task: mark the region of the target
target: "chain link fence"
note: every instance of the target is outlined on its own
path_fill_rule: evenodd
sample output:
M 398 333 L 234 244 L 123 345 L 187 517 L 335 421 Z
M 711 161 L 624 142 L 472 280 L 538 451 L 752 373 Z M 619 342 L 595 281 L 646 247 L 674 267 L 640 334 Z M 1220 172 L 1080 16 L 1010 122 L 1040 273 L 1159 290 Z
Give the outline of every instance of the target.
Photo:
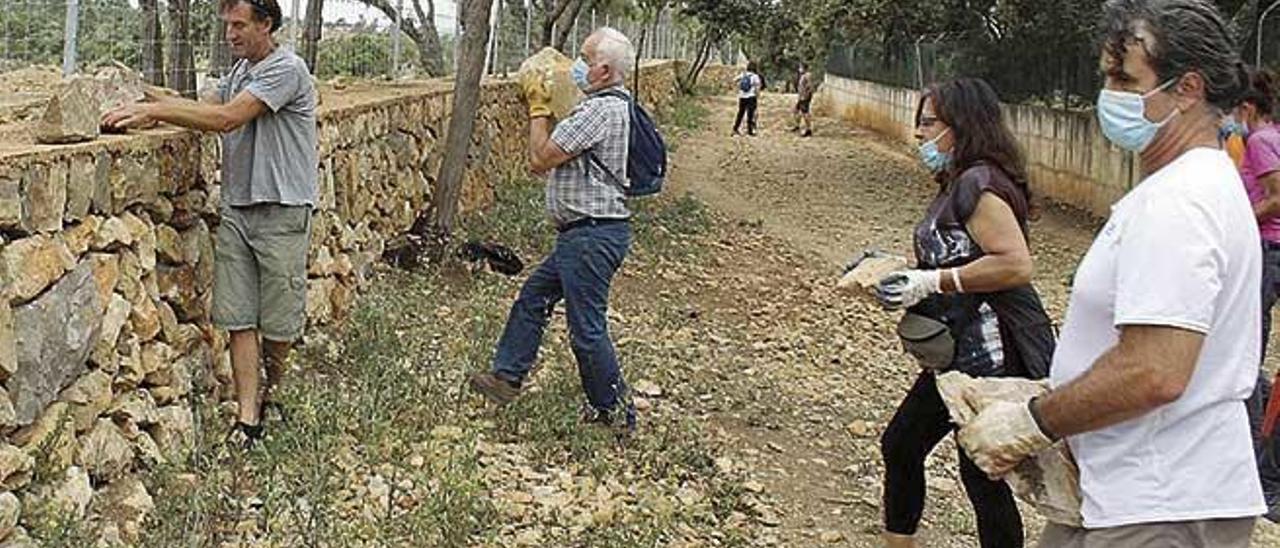
M 88 72 L 104 64 L 121 63 L 144 74 L 149 82 L 189 93 L 229 70 L 232 61 L 217 14 L 217 0 L 0 0 L 0 72 L 35 66 L 60 68 L 64 74 Z M 318 78 L 404 78 L 452 74 L 456 64 L 456 37 L 461 32 L 454 0 L 280 0 L 284 22 L 275 35 L 278 42 L 303 54 Z M 558 22 L 547 25 L 543 9 L 551 0 L 495 0 L 490 17 L 492 29 L 486 64 L 488 74 L 500 75 L 515 72 L 521 61 L 548 41 L 572 56 L 583 39 L 599 26 L 614 26 L 632 38 L 645 58 L 676 58 L 693 56 L 693 34 L 668 11 L 648 22 L 602 10 L 578 8 L 576 16 L 562 16 Z
M 826 71 L 837 76 L 871 81 L 894 86 L 919 89 L 937 82 L 964 76 L 983 78 L 993 86 L 1003 100 L 1068 108 L 1088 107 L 1093 104 L 1102 81 L 1098 65 L 1100 48 L 1093 37 L 1044 32 L 1042 36 L 993 40 L 988 33 L 980 31 L 919 36 L 909 40 L 890 43 L 868 40 L 832 47 L 826 63 Z M 1239 36 L 1244 60 L 1252 65 L 1256 60 L 1270 69 L 1280 69 L 1280 1 L 1273 0 L 1277 10 L 1260 24 L 1246 21 L 1234 25 Z
M 1101 83 L 1098 67 L 1098 54 L 1092 44 L 1048 44 L 1040 48 L 1011 51 L 976 37 L 972 34 L 919 36 L 911 42 L 887 45 L 873 42 L 861 42 L 832 48 L 826 64 L 826 71 L 837 76 L 866 80 L 901 87 L 920 89 L 933 83 L 966 76 L 983 78 L 993 86 L 1004 101 L 1037 103 L 1062 107 L 1076 107 L 1092 104 Z

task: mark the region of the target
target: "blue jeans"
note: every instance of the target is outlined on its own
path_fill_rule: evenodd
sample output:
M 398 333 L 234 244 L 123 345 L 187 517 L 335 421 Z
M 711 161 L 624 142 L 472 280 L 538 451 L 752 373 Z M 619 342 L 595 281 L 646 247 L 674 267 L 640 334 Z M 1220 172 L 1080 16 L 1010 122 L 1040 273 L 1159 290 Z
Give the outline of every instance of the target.
M 525 282 L 510 312 L 493 361 L 494 375 L 517 384 L 522 383 L 535 363 L 545 328 L 557 302 L 564 299 L 573 353 L 577 362 L 583 388 L 591 406 L 600 412 L 610 413 L 625 399 L 626 388 L 608 330 L 607 319 L 608 296 L 612 279 L 628 251 L 631 241 L 631 229 L 627 221 L 605 224 L 580 226 L 560 233 L 551 253 Z M 628 405 L 626 410 L 628 423 L 634 422 L 634 412 Z

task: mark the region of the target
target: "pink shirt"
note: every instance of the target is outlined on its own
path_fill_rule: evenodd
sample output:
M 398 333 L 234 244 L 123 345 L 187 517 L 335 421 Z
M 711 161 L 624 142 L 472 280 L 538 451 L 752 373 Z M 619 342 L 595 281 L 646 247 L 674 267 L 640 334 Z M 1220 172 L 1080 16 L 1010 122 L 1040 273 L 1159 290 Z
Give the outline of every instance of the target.
M 1240 172 L 1251 203 L 1257 203 L 1266 197 L 1266 191 L 1259 178 L 1273 172 L 1280 170 L 1280 129 L 1274 124 L 1269 124 L 1250 133 L 1247 140 L 1245 156 L 1240 168 Z M 1280 217 L 1273 217 L 1258 223 L 1262 239 L 1280 244 Z

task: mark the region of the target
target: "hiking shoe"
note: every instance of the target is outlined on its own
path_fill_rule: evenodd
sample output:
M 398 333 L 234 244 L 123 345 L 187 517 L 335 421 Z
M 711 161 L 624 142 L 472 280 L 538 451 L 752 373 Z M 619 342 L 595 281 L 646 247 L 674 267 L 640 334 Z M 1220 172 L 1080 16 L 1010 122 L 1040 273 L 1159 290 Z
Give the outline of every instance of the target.
M 619 443 L 624 445 L 636 431 L 637 423 L 634 407 L 630 404 L 626 404 L 621 411 L 617 409 L 610 411 L 596 409 L 588 403 L 584 403 L 582 410 L 582 420 L 585 424 L 601 426 L 608 429 Z
M 229 445 L 237 446 L 245 450 L 251 449 L 255 446 L 264 438 L 265 434 L 264 428 L 261 423 L 252 425 L 237 421 L 228 433 L 224 441 Z
M 503 405 L 509 403 L 519 395 L 520 388 L 515 384 L 501 378 L 490 372 L 478 372 L 471 375 L 469 379 L 470 387 L 476 392 L 484 396 L 496 404 Z
M 811 137 L 812 135 L 812 131 L 810 130 L 805 130 L 801 135 L 801 137 Z

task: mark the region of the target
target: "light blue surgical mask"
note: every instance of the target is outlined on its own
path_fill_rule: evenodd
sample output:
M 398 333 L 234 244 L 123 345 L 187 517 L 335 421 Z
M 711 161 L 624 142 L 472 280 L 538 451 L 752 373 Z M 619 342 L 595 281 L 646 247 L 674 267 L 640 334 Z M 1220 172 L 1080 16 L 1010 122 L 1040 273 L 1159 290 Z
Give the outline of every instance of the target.
M 920 159 L 925 166 L 933 173 L 937 173 L 941 172 L 949 167 L 952 161 L 952 157 L 949 153 L 939 150 L 938 143 L 951 129 L 947 128 L 934 138 L 923 143 L 919 147 L 918 151 Z
M 573 64 L 571 68 L 571 75 L 573 80 L 580 90 L 585 91 L 589 90 L 590 84 L 588 74 L 590 70 L 590 66 L 579 56 Z
M 1161 122 L 1153 122 L 1147 119 L 1145 113 L 1145 102 L 1147 98 L 1166 89 L 1175 82 L 1175 78 L 1144 94 L 1101 89 L 1097 103 L 1097 113 L 1102 132 L 1112 143 L 1123 149 L 1140 153 L 1150 145 L 1159 130 L 1180 112 L 1176 109 Z

